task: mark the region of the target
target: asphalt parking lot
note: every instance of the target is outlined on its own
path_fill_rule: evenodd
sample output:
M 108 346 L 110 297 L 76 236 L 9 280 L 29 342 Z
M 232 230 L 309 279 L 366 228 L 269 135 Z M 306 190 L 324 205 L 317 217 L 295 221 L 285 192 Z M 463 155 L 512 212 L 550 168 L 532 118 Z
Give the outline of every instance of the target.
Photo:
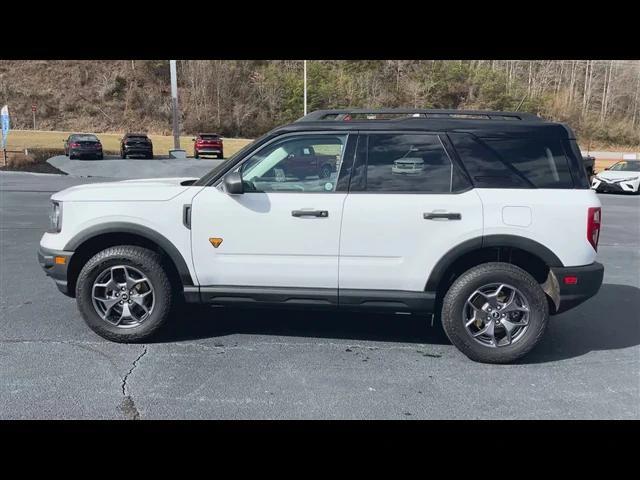
M 605 266 L 604 284 L 597 296 L 571 311 L 553 318 L 541 344 L 518 365 L 494 366 L 473 363 L 457 351 L 437 328 L 429 328 L 429 317 L 365 315 L 264 310 L 188 309 L 178 312 L 170 330 L 152 344 L 125 345 L 106 342 L 86 327 L 76 308 L 75 301 L 60 294 L 53 283 L 41 270 L 36 257 L 37 244 L 46 227 L 50 193 L 74 184 L 100 180 L 68 176 L 0 173 L 0 419 L 66 418 L 129 419 L 296 419 L 300 418 L 359 419 L 640 419 L 640 196 L 600 195 L 603 206 L 603 227 L 598 258 Z

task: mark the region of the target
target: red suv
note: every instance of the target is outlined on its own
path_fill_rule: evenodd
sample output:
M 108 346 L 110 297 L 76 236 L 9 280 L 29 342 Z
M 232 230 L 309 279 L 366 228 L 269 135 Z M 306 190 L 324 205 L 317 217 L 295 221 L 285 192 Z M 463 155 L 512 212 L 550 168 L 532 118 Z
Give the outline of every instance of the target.
M 193 139 L 194 143 L 194 158 L 199 158 L 204 155 L 215 155 L 218 159 L 223 159 L 223 142 L 221 137 L 216 134 L 207 134 L 203 133 L 197 135 L 197 137 Z

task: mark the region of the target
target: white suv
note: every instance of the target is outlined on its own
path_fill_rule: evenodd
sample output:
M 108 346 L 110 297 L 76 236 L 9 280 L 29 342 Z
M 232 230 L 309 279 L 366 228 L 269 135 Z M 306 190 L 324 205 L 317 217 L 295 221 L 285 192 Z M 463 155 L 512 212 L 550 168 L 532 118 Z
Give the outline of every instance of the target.
M 480 362 L 509 363 L 531 350 L 543 334 L 549 315 L 565 311 L 594 295 L 602 284 L 603 266 L 595 261 L 600 225 L 600 202 L 590 187 L 573 133 L 567 126 L 522 113 L 431 110 L 334 110 L 315 112 L 263 136 L 200 179 L 173 178 L 127 181 L 71 187 L 52 196 L 51 230 L 42 237 L 38 259 L 63 293 L 76 297 L 79 308 L 88 325 L 101 336 L 119 342 L 142 341 L 156 332 L 169 318 L 172 306 L 179 301 L 219 304 L 380 311 L 437 315 L 451 341 L 467 356 Z M 291 154 L 306 148 L 337 165 L 328 175 L 320 175 L 312 157 Z M 398 159 L 419 159 L 421 168 L 409 175 L 398 172 Z

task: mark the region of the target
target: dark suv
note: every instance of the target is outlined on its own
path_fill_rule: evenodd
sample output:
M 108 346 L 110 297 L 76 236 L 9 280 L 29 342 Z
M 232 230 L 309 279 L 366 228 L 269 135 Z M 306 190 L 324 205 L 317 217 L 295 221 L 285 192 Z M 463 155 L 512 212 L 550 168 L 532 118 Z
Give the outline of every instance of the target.
M 215 134 L 200 133 L 192 140 L 194 143 L 194 158 L 199 158 L 204 155 L 215 155 L 218 159 L 223 159 L 223 142 L 221 136 Z
M 129 156 L 143 156 L 144 158 L 151 159 L 153 158 L 153 146 L 151 141 L 146 134 L 128 133 L 121 139 L 120 146 L 120 152 L 121 158 L 125 159 Z
M 102 145 L 99 139 L 93 134 L 71 134 L 64 142 L 64 148 L 65 154 L 71 159 L 86 157 L 93 157 L 99 160 L 104 159 Z
M 317 154 L 312 145 L 302 145 L 290 153 L 282 163 L 281 161 L 279 165 L 287 176 L 292 176 L 299 179 L 303 179 L 316 176 L 322 179 L 330 177 L 332 173 L 337 171 L 336 167 L 339 155 Z

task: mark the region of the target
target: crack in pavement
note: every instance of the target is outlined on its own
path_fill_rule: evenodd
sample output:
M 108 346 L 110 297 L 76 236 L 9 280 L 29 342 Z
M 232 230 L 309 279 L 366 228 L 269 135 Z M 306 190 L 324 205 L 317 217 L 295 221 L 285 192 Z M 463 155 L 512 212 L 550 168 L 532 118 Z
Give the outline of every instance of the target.
M 127 418 L 134 420 L 139 420 L 141 417 L 139 412 L 135 404 L 133 397 L 127 393 L 127 381 L 130 376 L 137 366 L 139 361 L 147 354 L 148 349 L 146 345 L 143 351 L 133 362 L 131 368 L 123 378 L 121 386 L 124 398 L 118 408 Z

